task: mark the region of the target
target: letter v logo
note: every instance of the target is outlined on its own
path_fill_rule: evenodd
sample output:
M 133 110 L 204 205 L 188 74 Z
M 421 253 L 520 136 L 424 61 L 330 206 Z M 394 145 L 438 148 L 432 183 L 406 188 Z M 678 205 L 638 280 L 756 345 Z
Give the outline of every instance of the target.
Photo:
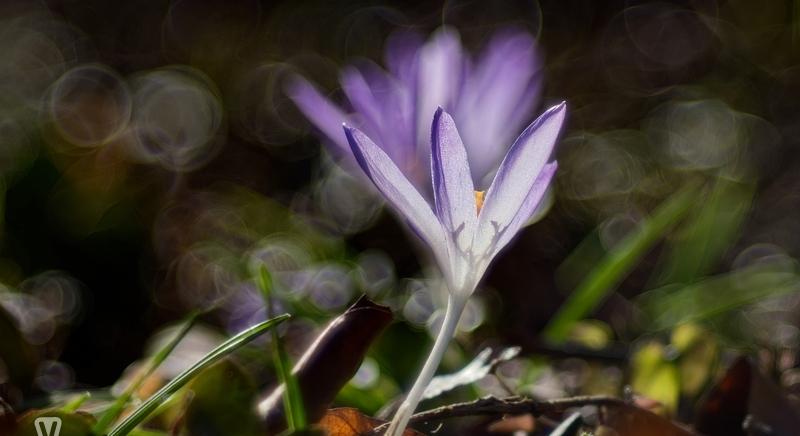
M 59 436 L 61 428 L 62 422 L 61 418 L 57 417 L 37 417 L 34 422 L 35 428 L 38 436 Z

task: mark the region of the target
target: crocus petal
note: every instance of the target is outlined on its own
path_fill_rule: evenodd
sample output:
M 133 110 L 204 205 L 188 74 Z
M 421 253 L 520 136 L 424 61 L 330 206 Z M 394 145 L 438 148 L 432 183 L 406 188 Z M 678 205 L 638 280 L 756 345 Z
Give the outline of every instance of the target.
M 354 67 L 346 67 L 342 72 L 340 81 L 345 94 L 355 110 L 363 117 L 364 125 L 360 127 L 370 135 L 376 138 L 381 143 L 383 138 L 379 137 L 383 123 L 380 107 L 380 103 L 369 86 L 359 70 Z
M 421 48 L 419 54 L 416 87 L 417 132 L 418 144 L 426 148 L 429 137 L 430 116 L 439 106 L 447 108 L 452 106 L 460 89 L 464 70 L 464 57 L 458 33 L 448 28 L 442 28 Z M 429 155 L 430 150 L 426 149 L 422 156 Z
M 411 92 L 377 65 L 370 62 L 360 62 L 360 68 L 349 67 L 344 70 L 341 78 L 342 86 L 351 104 L 362 117 L 363 124 L 359 126 L 369 137 L 373 138 L 401 169 L 409 176 L 407 169 L 416 163 L 416 153 L 413 118 L 414 117 Z M 412 177 L 412 181 L 418 183 L 419 177 Z
M 424 38 L 419 34 L 415 32 L 400 30 L 390 35 L 386 42 L 385 57 L 386 65 L 390 72 L 397 77 L 399 81 L 408 84 L 413 84 L 416 78 L 414 77 L 418 55 L 420 48 L 424 42 Z
M 440 265 L 444 265 L 447 259 L 445 249 L 445 240 L 441 225 L 427 202 L 385 152 L 363 133 L 357 129 L 345 126 L 344 130 L 353 153 L 362 169 L 399 215 L 405 218 L 414 231 L 431 247 Z
M 508 243 L 525 224 L 535 212 L 548 188 L 555 174 L 557 167 L 557 162 L 552 162 L 545 165 L 527 195 L 521 207 L 508 225 L 503 230 L 496 242 L 490 257 L 492 257 L 508 244 Z
M 350 122 L 349 118 L 344 112 L 325 97 L 310 83 L 300 76 L 292 76 L 287 84 L 287 94 L 304 114 L 322 134 L 344 151 L 349 151 L 349 146 L 346 138 L 341 129 L 342 124 Z
M 434 115 L 431 132 L 432 158 L 431 168 L 436 214 L 458 249 L 467 250 L 477 223 L 477 213 L 473 182 L 469 167 L 465 148 L 452 117 L 440 107 Z
M 541 63 L 534 39 L 527 32 L 517 31 L 504 31 L 495 35 L 469 71 L 454 115 L 463 125 L 461 132 L 469 148 L 470 164 L 476 181 L 480 180 L 490 171 L 496 168 L 506 151 L 503 147 L 498 147 L 497 144 L 505 146 L 511 143 L 513 136 L 522 129 L 530 118 L 533 107 L 537 104 L 541 81 L 539 74 Z
M 486 195 L 484 206 L 480 212 L 478 228 L 474 245 L 480 250 L 487 252 L 492 251 L 491 246 L 497 244 L 522 208 L 551 153 L 560 132 L 565 116 L 565 102 L 551 108 L 526 128 L 512 146 L 502 163 Z

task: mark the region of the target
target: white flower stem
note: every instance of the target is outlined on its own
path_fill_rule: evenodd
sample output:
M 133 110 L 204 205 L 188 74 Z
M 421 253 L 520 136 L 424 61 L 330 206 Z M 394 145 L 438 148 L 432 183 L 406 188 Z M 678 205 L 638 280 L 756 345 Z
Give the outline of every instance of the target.
M 431 351 L 414 384 L 403 402 L 398 409 L 385 435 L 390 436 L 398 436 L 402 435 L 427 386 L 433 377 L 454 334 L 460 318 L 469 297 L 455 296 L 451 293 L 448 299 L 444 320 Z

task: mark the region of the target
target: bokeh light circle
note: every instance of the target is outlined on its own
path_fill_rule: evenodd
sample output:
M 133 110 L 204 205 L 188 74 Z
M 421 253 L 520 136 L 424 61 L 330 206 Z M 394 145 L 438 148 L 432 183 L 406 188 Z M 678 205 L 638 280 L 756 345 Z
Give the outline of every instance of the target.
M 211 81 L 202 73 L 195 69 L 187 67 L 171 67 L 146 73 L 135 78 L 132 82 L 134 97 L 133 126 L 136 146 L 133 151 L 134 156 L 146 162 L 157 162 L 169 170 L 181 172 L 194 170 L 202 166 L 215 156 L 221 143 L 219 135 L 224 126 L 223 108 L 218 92 Z
M 102 145 L 114 139 L 126 129 L 131 116 L 132 104 L 130 93 L 124 80 L 108 67 L 98 64 L 89 64 L 76 67 L 63 74 L 55 83 L 51 89 L 48 104 L 49 117 L 54 126 L 63 138 L 74 145 L 91 147 Z

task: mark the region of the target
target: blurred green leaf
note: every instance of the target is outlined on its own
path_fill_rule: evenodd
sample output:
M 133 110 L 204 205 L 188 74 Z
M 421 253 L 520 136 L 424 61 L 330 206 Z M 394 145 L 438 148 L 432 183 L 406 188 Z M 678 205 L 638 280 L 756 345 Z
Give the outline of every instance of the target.
M 309 225 L 305 220 L 297 219 L 288 208 L 278 202 L 259 193 L 236 184 L 223 182 L 214 185 L 210 192 L 220 210 L 232 210 L 237 212 L 235 221 L 226 216 L 219 216 L 216 223 L 220 226 L 224 236 L 237 236 L 236 240 L 247 241 L 255 243 L 265 238 L 271 238 L 287 236 L 293 241 L 300 244 L 314 256 L 334 255 L 343 254 L 343 248 L 341 240 L 323 233 L 313 226 Z M 232 238 L 228 237 L 219 241 L 228 241 Z
M 256 415 L 252 407 L 257 398 L 256 384 L 250 375 L 239 365 L 229 359 L 225 359 L 205 369 L 186 386 L 187 394 L 191 391 L 191 398 L 182 419 L 189 434 L 218 435 L 259 435 L 263 433 Z
M 84 392 L 76 395 L 67 402 L 61 409 L 64 413 L 72 413 L 78 410 L 83 403 L 91 397 L 91 392 Z
M 646 292 L 637 298 L 636 303 L 643 310 L 646 319 L 650 320 L 646 327 L 656 330 L 669 328 L 682 323 L 704 319 L 726 312 L 732 309 L 770 297 L 793 292 L 800 288 L 800 276 L 795 265 L 788 269 L 785 265 L 757 264 L 733 272 L 720 275 L 686 286 L 672 285 Z
M 284 395 L 284 407 L 288 430 L 291 431 L 302 430 L 308 427 L 301 393 L 296 378 L 292 373 L 292 366 L 281 340 L 276 330 L 272 330 L 273 360 L 279 380 L 285 385 Z M 267 316 L 272 316 L 273 310 L 271 294 L 273 289 L 271 276 L 267 268 L 261 264 L 258 274 L 258 285 L 261 291 L 267 310 Z
M 202 359 L 179 375 L 140 405 L 108 434 L 111 436 L 121 436 L 126 435 L 134 428 L 142 422 L 162 403 L 184 386 L 203 370 L 242 346 L 248 343 L 268 330 L 289 318 L 287 313 L 258 324 L 243 331 L 223 343 L 209 353 Z
M 670 228 L 684 216 L 696 199 L 698 187 L 695 183 L 691 183 L 674 194 L 654 211 L 651 217 L 642 221 L 638 229 L 621 241 L 590 273 L 566 301 L 544 330 L 544 336 L 551 342 L 563 342 L 567 337 L 574 323 L 581 319 L 597 307 L 616 287 L 623 278 L 632 270 L 643 255 L 659 240 L 663 237 Z
M 130 400 L 133 395 L 141 386 L 144 381 L 158 368 L 190 330 L 196 320 L 197 314 L 191 313 L 181 327 L 166 345 L 153 355 L 147 364 L 131 382 L 125 390 L 101 416 L 93 428 L 93 432 L 98 435 L 104 434 L 107 429 L 120 415 Z
M 88 414 L 66 412 L 62 410 L 54 409 L 41 409 L 28 412 L 20 418 L 17 424 L 17 429 L 13 436 L 38 436 L 35 424 L 35 420 L 40 417 L 44 417 L 61 418 L 61 423 L 60 436 L 87 436 L 91 435 L 91 430 L 94 420 L 92 416 Z
M 140 429 L 135 429 L 130 432 L 130 436 L 170 436 L 170 434 L 165 432 L 159 431 Z
M 568 255 L 555 270 L 555 277 L 560 293 L 564 294 L 568 294 L 570 290 L 576 289 L 580 284 L 582 279 L 586 277 L 592 270 L 608 253 L 601 240 L 599 230 L 595 229 L 585 236 L 581 241 Z
M 685 219 L 675 237 L 670 240 L 665 251 L 664 260 L 654 278 L 654 287 L 675 283 L 689 283 L 710 271 L 729 247 L 738 237 L 741 226 L 750 209 L 755 189 L 754 185 L 718 178 L 706 201 Z

